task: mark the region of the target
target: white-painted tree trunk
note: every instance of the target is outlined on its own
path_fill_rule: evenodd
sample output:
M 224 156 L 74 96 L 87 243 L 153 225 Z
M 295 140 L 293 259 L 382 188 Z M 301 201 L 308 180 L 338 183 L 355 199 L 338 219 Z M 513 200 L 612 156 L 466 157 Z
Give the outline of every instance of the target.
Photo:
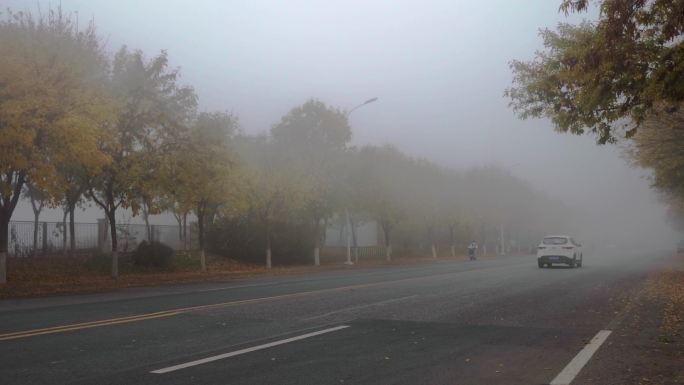
M 345 264 L 350 265 L 354 263 L 351 260 L 351 236 L 349 214 L 348 209 L 345 209 L 346 218 L 346 222 L 345 226 L 346 230 L 345 236 L 346 234 L 346 240 L 347 248 L 346 246 L 347 258 Z
M 456 247 L 455 245 L 451 245 L 451 256 L 454 257 L 456 256 Z
M 391 261 L 392 259 L 392 246 L 390 245 L 389 244 L 386 248 L 386 259 L 387 261 Z
M 266 252 L 266 267 L 267 269 L 271 269 L 272 267 L 272 257 L 271 250 L 270 246 L 268 246 Z
M 315 247 L 314 252 L 314 260 L 315 266 L 320 266 L 320 249 L 319 247 Z
M 5 252 L 0 252 L 0 284 L 5 284 L 7 281 L 7 271 L 6 267 L 7 259 L 7 253 Z
M 118 262 L 118 251 L 113 251 L 112 256 L 112 274 L 111 274 L 113 279 L 118 279 L 119 275 Z
M 201 249 L 200 254 L 200 258 L 201 270 L 202 272 L 206 272 L 207 270 L 206 262 L 206 258 L 204 249 Z
M 433 243 L 433 245 L 431 245 L 432 257 L 436 259 L 437 258 L 437 254 L 436 247 Z
M 63 231 L 62 238 L 63 236 L 63 249 L 62 251 L 64 255 L 68 255 L 67 237 L 68 239 L 67 223 L 67 219 L 68 211 L 66 208 L 63 212 L 63 217 L 62 221 Z

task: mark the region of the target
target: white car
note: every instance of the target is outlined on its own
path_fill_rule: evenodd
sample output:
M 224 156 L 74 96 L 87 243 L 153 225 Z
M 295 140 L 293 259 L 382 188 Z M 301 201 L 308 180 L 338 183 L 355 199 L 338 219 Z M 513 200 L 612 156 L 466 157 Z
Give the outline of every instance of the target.
M 550 267 L 554 264 L 564 264 L 568 265 L 572 268 L 576 266 L 582 267 L 583 260 L 582 245 L 571 237 L 562 235 L 548 236 L 544 238 L 537 248 L 537 253 L 538 267 L 542 268 L 546 266 Z

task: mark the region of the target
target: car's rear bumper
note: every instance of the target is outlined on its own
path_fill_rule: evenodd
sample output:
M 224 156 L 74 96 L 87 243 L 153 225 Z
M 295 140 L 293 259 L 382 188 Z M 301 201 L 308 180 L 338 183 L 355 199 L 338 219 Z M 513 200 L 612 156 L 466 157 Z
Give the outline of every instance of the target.
M 542 256 L 538 257 L 538 259 L 539 263 L 544 264 L 554 263 L 571 264 L 573 261 L 573 257 L 569 256 L 561 255 L 544 255 L 546 256 Z

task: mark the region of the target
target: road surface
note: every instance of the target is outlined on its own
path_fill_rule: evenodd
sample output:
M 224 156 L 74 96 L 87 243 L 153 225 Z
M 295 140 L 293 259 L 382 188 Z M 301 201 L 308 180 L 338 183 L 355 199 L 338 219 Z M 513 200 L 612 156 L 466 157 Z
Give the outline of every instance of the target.
M 415 265 L 329 271 L 308 275 L 272 276 L 226 282 L 125 290 L 113 293 L 0 302 L 0 384 L 452 384 L 543 384 L 580 383 L 582 377 L 603 369 L 593 353 L 610 347 L 611 335 L 628 309 L 626 298 L 633 294 L 648 272 L 667 262 L 666 255 L 614 255 L 599 253 L 585 256 L 585 267 L 577 269 L 562 268 L 538 269 L 534 256 L 513 256 L 469 262 L 446 261 Z

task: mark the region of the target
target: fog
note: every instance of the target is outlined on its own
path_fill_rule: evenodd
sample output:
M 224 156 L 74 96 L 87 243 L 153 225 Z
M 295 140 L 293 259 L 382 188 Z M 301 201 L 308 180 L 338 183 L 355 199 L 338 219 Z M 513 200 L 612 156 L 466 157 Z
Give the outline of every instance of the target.
M 583 220 L 578 238 L 595 243 L 617 243 L 627 241 L 649 247 L 671 248 L 678 235 L 665 222 L 665 207 L 649 187 L 648 171 L 630 168 L 617 145 L 597 146 L 591 136 L 580 137 L 555 133 L 550 123 L 543 120 L 520 121 L 509 108 L 502 91 L 511 84 L 510 59 L 529 59 L 542 44 L 536 33 L 541 27 L 553 27 L 561 20 L 579 21 L 577 15 L 568 19 L 558 12 L 558 1 L 540 0 L 517 2 L 503 0 L 482 2 L 466 1 L 220 1 L 60 1 L 65 11 L 77 11 L 82 23 L 94 18 L 100 34 L 106 37 L 109 50 L 113 51 L 123 44 L 143 50 L 148 56 L 167 49 L 172 65 L 182 67 L 182 83 L 191 84 L 197 92 L 201 110 L 229 110 L 239 117 L 241 129 L 248 133 L 267 132 L 288 110 L 312 97 L 346 110 L 369 98 L 378 97 L 379 101 L 356 111 L 350 118 L 354 145 L 389 143 L 406 152 L 457 169 L 494 164 L 508 169 L 515 175 L 530 182 L 535 189 L 564 203 Z M 20 9 L 34 5 L 35 1 L 0 1 L 2 8 Z M 90 221 L 102 216 L 95 207 L 79 214 L 79 221 Z M 15 214 L 14 219 L 32 219 L 31 208 L 24 203 Z M 61 219 L 61 213 L 53 210 L 42 217 L 46 219 Z M 157 221 L 173 220 L 162 216 Z

